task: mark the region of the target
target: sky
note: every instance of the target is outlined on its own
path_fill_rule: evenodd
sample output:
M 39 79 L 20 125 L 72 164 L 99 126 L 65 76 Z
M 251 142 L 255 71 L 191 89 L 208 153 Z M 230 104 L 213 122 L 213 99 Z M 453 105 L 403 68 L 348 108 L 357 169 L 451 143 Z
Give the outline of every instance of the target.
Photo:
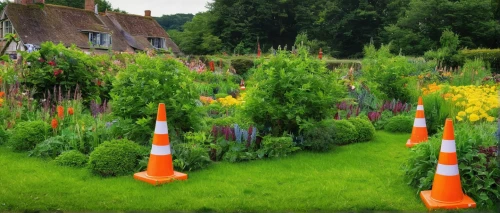
M 113 8 L 118 8 L 132 14 L 140 15 L 144 15 L 144 10 L 151 10 L 154 17 L 159 17 L 163 15 L 169 15 L 179 13 L 190 13 L 195 14 L 201 12 L 208 11 L 205 7 L 208 2 L 212 2 L 212 0 L 106 0 L 111 3 Z

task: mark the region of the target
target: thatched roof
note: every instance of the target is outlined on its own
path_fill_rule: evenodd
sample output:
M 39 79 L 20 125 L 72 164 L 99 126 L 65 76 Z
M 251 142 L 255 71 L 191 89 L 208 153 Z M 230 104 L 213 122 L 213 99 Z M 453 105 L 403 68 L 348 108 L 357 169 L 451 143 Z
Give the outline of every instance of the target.
M 147 17 L 110 12 L 108 12 L 97 15 L 92 11 L 55 5 L 46 4 L 42 5 L 38 4 L 33 4 L 25 5 L 13 3 L 9 3 L 5 9 L 5 13 L 13 25 L 21 39 L 26 44 L 32 44 L 39 45 L 43 42 L 50 41 L 57 43 L 61 42 L 68 46 L 74 44 L 80 48 L 89 49 L 89 42 L 88 35 L 84 33 L 89 31 L 96 32 L 104 32 L 112 34 L 112 48 L 116 51 L 123 51 L 144 50 L 152 47 L 146 38 L 151 37 L 161 37 L 167 39 L 167 47 L 172 49 L 174 53 L 180 53 L 179 48 L 171 40 L 163 28 L 151 17 Z

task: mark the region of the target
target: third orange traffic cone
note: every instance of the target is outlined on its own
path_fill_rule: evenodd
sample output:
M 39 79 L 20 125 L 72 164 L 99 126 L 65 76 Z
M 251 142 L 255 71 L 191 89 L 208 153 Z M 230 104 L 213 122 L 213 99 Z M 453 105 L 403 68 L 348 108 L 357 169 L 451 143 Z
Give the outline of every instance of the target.
M 476 204 L 472 199 L 463 193 L 460 180 L 454 135 L 453 122 L 451 119 L 447 119 L 445 125 L 442 142 L 441 149 L 439 156 L 438 163 L 433 183 L 432 190 L 422 191 L 420 194 L 421 199 L 429 210 L 436 209 L 447 209 L 470 208 L 475 208 Z
M 422 142 L 426 142 L 428 139 L 428 132 L 427 130 L 425 116 L 424 111 L 424 107 L 422 97 L 419 97 L 418 102 L 416 114 L 413 127 L 411 138 L 407 141 L 406 145 L 409 149 L 410 148 L 417 144 Z
M 173 170 L 172 158 L 170 145 L 168 133 L 168 128 L 167 124 L 165 104 L 160 103 L 158 108 L 157 119 L 153 138 L 153 142 L 149 160 L 148 164 L 147 171 L 141 172 L 134 174 L 134 178 L 154 185 L 158 185 L 176 180 L 187 180 L 187 175 Z

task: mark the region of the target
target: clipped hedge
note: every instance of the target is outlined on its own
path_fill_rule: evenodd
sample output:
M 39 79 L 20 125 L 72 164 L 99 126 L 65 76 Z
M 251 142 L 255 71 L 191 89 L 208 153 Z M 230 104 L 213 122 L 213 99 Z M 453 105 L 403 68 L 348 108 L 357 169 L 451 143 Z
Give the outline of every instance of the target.
M 459 51 L 459 57 L 462 62 L 465 62 L 467 59 L 472 60 L 476 59 L 480 59 L 490 64 L 492 69 L 497 73 L 499 73 L 500 71 L 500 49 L 475 49 L 471 50 L 466 49 Z
M 366 142 L 372 140 L 374 136 L 375 132 L 375 128 L 372 123 L 368 120 L 366 119 L 356 118 L 352 118 L 348 120 L 348 121 L 355 126 L 356 129 L 358 134 L 357 137 L 357 142 Z
M 63 166 L 76 167 L 83 167 L 87 164 L 88 160 L 87 156 L 84 154 L 76 150 L 72 150 L 64 152 L 57 157 L 55 159 L 56 164 Z
M 414 118 L 407 116 L 398 115 L 391 118 L 389 120 L 384 127 L 384 130 L 395 133 L 411 133 L 413 128 Z
M 142 151 L 140 146 L 133 142 L 126 139 L 117 140 L 107 141 L 103 143 L 99 146 L 90 154 L 89 163 L 89 167 L 92 172 L 99 175 L 104 177 L 113 176 L 117 176 L 126 175 L 132 173 L 138 165 L 139 161 L 142 157 L 141 155 Z
M 333 136 L 334 144 L 339 145 L 345 145 L 356 142 L 359 136 L 358 137 L 358 132 L 353 124 L 347 120 L 332 120 L 330 121 L 333 125 L 335 131 Z
M 39 143 L 43 141 L 45 137 L 50 131 L 50 125 L 42 121 L 30 121 L 28 122 L 22 122 L 16 125 L 16 127 L 12 130 L 12 134 L 9 138 L 9 145 L 16 151 L 28 151 L 33 149 Z
M 303 130 L 304 140 L 304 148 L 308 150 L 320 152 L 328 151 L 334 143 L 334 139 L 335 129 L 331 123 L 328 119 L 323 121 L 315 123 L 311 126 L 306 128 Z

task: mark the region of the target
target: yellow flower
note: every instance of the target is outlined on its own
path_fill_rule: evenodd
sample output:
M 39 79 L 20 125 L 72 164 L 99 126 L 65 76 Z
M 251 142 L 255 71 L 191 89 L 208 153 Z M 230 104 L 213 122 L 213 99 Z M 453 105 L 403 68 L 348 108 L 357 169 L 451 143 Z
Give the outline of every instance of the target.
M 495 118 L 490 116 L 490 117 L 487 118 L 487 121 L 490 122 L 494 122 L 495 120 Z
M 480 119 L 478 115 L 474 114 L 471 114 L 469 118 L 470 121 L 473 122 L 478 121 Z
M 461 110 L 458 114 L 458 116 L 463 117 L 467 116 L 466 115 L 466 112 L 462 111 Z
M 463 121 L 463 118 L 458 116 L 456 116 L 456 119 L 459 121 Z

